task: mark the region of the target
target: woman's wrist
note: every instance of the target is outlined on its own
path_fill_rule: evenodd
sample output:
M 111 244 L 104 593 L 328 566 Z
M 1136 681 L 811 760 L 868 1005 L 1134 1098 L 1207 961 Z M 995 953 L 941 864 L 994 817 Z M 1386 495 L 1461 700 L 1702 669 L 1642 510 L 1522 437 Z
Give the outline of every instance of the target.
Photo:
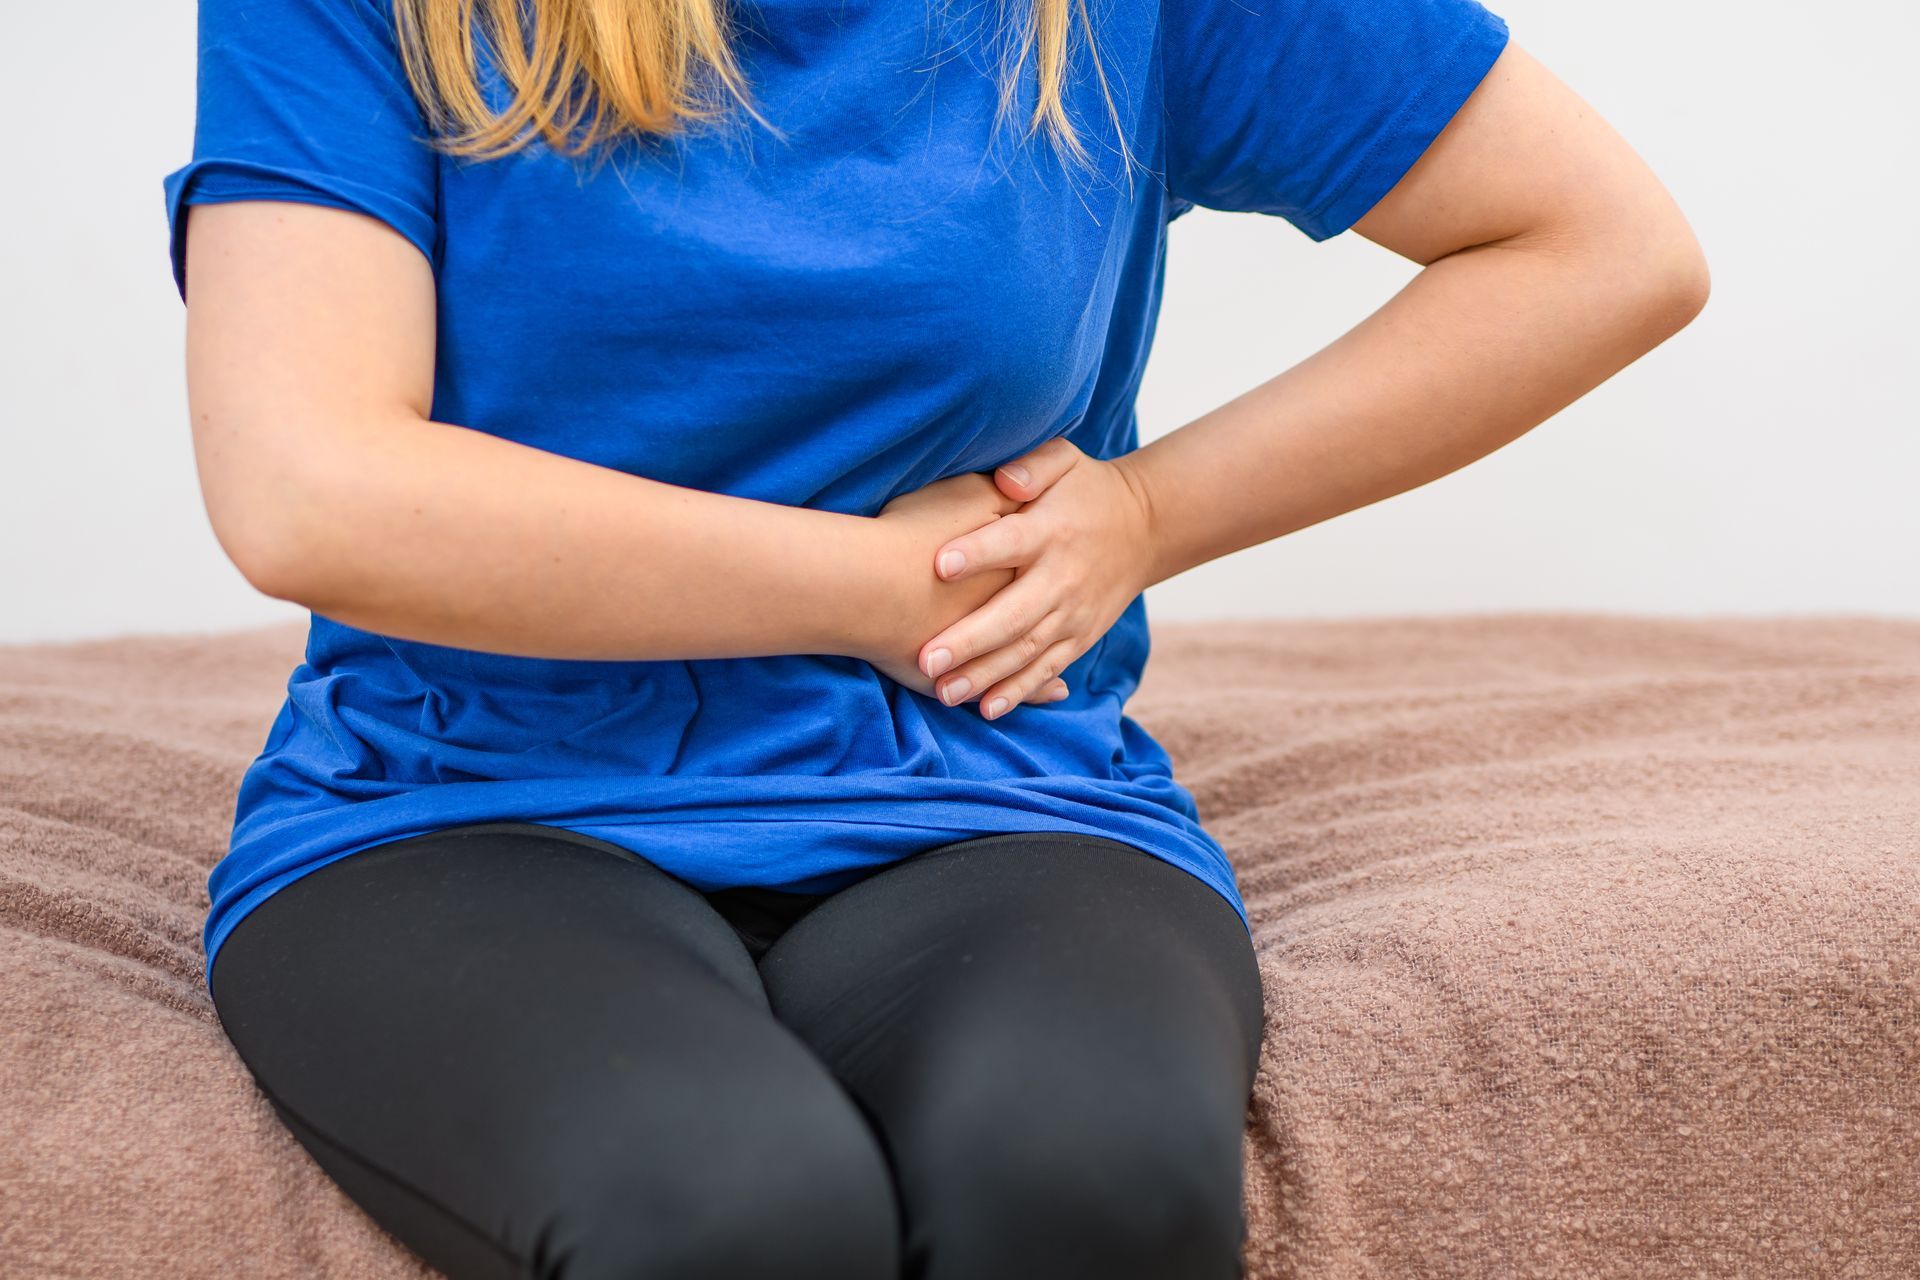
M 863 521 L 850 537 L 846 553 L 847 586 L 832 651 L 863 659 L 905 686 L 930 695 L 933 682 L 919 667 L 921 647 L 936 631 L 983 604 L 1012 580 L 1012 570 L 985 570 L 956 583 L 941 579 L 933 570 L 933 555 L 945 538 L 974 529 L 1019 505 L 997 493 L 987 475 L 972 475 L 944 480 L 899 500 L 880 516 Z
M 1178 551 L 1171 544 L 1155 494 L 1155 456 L 1144 446 L 1112 459 L 1111 464 L 1125 482 L 1136 504 L 1148 554 L 1145 562 L 1139 566 L 1140 590 L 1145 589 L 1192 566 L 1178 562 Z

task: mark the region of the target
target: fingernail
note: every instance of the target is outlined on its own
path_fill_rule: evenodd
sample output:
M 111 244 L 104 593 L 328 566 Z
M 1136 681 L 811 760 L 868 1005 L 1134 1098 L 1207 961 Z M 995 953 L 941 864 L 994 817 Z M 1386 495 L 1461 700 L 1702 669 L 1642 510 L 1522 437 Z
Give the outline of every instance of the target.
M 1030 472 L 1024 467 L 1017 464 L 1007 464 L 1001 468 L 1017 483 L 1024 486 L 1030 482 Z
M 927 673 L 930 678 L 938 677 L 952 665 L 952 656 L 949 650 L 943 646 L 935 649 L 929 657 L 927 667 Z
M 998 716 L 1006 710 L 1008 705 L 1008 698 L 1001 696 L 991 700 L 984 710 L 988 718 L 993 718 Z
M 944 552 L 940 555 L 938 568 L 942 576 L 950 577 L 962 570 L 965 564 L 965 555 L 960 551 L 956 549 Z
M 960 677 L 946 685 L 942 692 L 942 700 L 949 706 L 956 704 L 964 698 L 971 688 L 970 678 Z

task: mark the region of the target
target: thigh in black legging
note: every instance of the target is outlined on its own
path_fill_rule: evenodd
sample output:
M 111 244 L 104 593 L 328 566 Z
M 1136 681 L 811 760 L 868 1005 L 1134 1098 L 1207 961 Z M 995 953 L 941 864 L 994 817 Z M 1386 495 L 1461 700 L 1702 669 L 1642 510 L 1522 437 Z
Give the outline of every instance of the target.
M 1240 1274 L 1244 1236 L 1242 1139 L 1264 1023 L 1261 983 L 1251 941 L 1233 906 L 1190 873 L 1115 840 L 1055 834 L 990 836 L 948 845 L 887 868 L 819 904 L 772 945 L 759 966 L 776 1015 L 808 1040 L 869 1114 L 887 1147 L 905 1217 L 904 1275 L 913 1280 L 1223 1280 Z
M 898 1274 L 900 1222 L 885 1158 L 860 1110 L 807 1047 L 772 1017 L 750 955 L 724 918 L 692 887 L 608 843 L 532 823 L 490 823 L 450 829 L 354 853 L 287 885 L 241 920 L 216 957 L 210 985 L 223 1028 L 277 1112 L 322 1168 L 380 1225 L 454 1280 L 470 1277 L 807 1277 L 822 1280 L 890 1280 Z

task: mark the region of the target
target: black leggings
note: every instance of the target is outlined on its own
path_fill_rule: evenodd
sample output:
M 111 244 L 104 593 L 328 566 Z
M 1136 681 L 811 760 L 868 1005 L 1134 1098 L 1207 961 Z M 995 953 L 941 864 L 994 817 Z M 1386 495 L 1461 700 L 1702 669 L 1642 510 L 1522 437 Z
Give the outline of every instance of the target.
M 615 844 L 540 824 L 491 821 L 403 839 L 344 857 L 285 886 L 243 918 L 217 955 L 210 986 L 226 1034 L 285 1124 L 345 1193 L 401 1242 L 451 1277 L 1049 1280 L 1219 1280 L 1240 1275 L 1243 1128 L 1264 1023 L 1261 986 L 1249 936 L 1231 905 L 1190 873 L 1117 841 L 1058 833 L 985 835 L 925 851 L 829 895 L 742 888 L 703 893 Z

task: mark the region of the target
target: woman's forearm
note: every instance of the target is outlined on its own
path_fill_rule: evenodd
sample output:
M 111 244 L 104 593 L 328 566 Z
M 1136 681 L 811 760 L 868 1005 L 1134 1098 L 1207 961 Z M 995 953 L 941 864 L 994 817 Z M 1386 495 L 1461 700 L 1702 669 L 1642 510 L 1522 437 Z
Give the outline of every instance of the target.
M 861 654 L 874 619 L 884 615 L 890 579 L 876 572 L 877 520 L 700 491 L 610 469 L 398 410 L 305 434 L 327 445 L 255 472 L 257 482 L 274 487 L 274 532 L 237 560 L 258 588 L 348 624 L 405 639 L 523 656 L 619 660 L 677 659 L 803 653 Z
M 1705 275 L 1690 237 L 1676 236 L 1670 249 L 1581 250 L 1547 240 L 1485 244 L 1432 262 L 1387 304 L 1331 345 L 1286 372 L 1121 459 L 1151 512 L 1155 553 L 1151 582 L 1425 484 L 1485 455 L 1556 413 L 1685 325 L 1705 301 Z

